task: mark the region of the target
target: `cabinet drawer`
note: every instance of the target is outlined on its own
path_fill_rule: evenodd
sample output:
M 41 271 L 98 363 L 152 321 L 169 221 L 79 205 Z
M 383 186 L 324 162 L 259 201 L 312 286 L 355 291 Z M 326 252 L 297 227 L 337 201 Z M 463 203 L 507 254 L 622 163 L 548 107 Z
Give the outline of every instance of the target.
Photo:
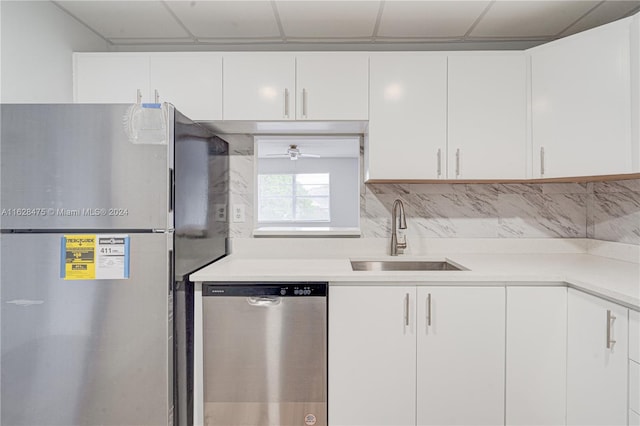
M 636 412 L 636 413 L 640 413 L 640 364 L 630 360 L 629 365 L 629 409 Z
M 640 312 L 629 310 L 629 358 L 635 362 L 640 363 Z

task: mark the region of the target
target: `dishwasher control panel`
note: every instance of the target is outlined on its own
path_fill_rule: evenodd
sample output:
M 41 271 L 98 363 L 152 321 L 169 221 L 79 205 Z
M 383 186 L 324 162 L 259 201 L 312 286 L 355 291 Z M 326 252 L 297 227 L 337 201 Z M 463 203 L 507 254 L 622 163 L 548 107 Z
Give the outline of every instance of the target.
M 240 282 L 234 283 L 204 282 L 202 289 L 202 296 L 236 296 L 240 297 L 263 296 L 296 297 L 327 297 L 327 291 L 328 283 L 310 282 L 288 282 L 266 283 L 254 283 Z

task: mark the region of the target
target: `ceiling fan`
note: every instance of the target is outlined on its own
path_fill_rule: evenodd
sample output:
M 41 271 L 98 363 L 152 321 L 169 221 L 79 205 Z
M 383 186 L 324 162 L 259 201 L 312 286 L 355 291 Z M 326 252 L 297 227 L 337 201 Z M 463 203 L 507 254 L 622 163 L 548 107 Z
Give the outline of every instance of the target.
M 300 158 L 320 158 L 319 154 L 302 153 L 296 144 L 290 144 L 285 154 L 267 154 L 266 157 L 277 158 L 288 158 L 294 162 Z

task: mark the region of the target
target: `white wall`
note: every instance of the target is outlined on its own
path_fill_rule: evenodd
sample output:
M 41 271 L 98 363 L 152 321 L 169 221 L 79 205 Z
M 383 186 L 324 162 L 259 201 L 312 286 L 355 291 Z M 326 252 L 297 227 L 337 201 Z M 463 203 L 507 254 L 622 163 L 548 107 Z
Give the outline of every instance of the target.
M 72 102 L 72 51 L 108 51 L 107 42 L 62 11 L 50 1 L 11 1 L 1 0 L 0 5 L 0 17 L 1 21 L 0 32 L 1 53 L 0 100 L 4 103 L 57 103 Z

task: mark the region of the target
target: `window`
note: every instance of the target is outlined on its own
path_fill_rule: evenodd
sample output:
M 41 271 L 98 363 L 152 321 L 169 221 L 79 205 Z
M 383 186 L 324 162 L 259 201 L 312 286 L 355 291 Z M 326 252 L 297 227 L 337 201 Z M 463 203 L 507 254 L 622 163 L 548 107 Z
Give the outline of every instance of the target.
M 256 169 L 255 192 L 255 220 L 254 236 L 288 236 L 293 235 L 316 236 L 336 235 L 345 236 L 359 236 L 360 181 L 360 136 L 281 135 L 255 136 Z
M 330 173 L 303 173 L 299 174 L 258 174 L 258 222 L 330 222 Z

